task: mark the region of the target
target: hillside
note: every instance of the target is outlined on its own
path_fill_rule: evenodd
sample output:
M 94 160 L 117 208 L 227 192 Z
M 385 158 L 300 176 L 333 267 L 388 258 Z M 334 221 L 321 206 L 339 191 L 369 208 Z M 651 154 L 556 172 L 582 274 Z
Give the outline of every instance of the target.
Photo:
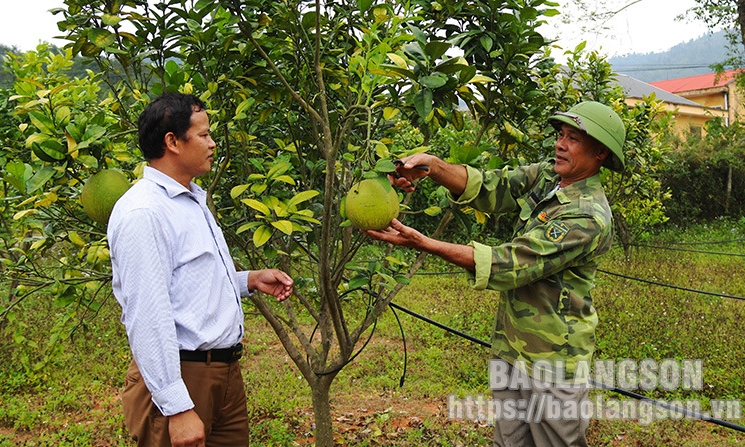
M 631 54 L 626 56 L 614 57 L 608 59 L 617 73 L 624 74 L 645 82 L 651 82 L 710 73 L 714 70 L 710 66 L 725 61 L 728 57 L 727 47 L 728 43 L 723 30 L 716 33 L 710 34 L 676 45 L 666 52 L 641 54 Z

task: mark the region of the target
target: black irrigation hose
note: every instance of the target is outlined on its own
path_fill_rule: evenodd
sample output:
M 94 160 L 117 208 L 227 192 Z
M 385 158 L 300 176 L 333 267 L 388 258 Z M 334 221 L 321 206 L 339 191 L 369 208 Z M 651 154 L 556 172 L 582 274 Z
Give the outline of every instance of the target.
M 705 254 L 718 255 L 738 257 L 745 257 L 745 254 L 741 253 L 734 253 L 718 252 L 698 250 L 689 249 L 681 248 L 666 246 L 655 245 L 635 244 L 630 244 L 630 246 L 658 249 L 676 251 Z
M 399 381 L 399 386 L 403 387 L 407 371 L 407 364 L 408 360 L 407 351 L 407 346 L 404 328 L 398 315 L 396 312 L 396 308 L 393 303 L 389 303 L 390 308 L 391 306 L 391 311 L 396 319 L 401 333 L 403 343 L 404 357 L 403 371 Z
M 745 300 L 745 297 L 741 296 L 727 294 L 707 291 L 668 284 L 641 278 L 634 277 L 601 269 L 597 269 L 596 271 L 602 273 L 626 279 L 645 283 L 658 286 L 681 290 L 689 292 L 720 297 L 741 300 Z M 439 275 L 462 274 L 466 274 L 465 270 L 460 272 L 417 272 L 416 275 Z
M 717 241 L 711 241 L 689 242 L 666 242 L 665 245 L 721 245 L 731 243 L 741 242 L 745 242 L 745 238 L 739 238 L 741 239 L 736 239 Z M 644 244 L 630 243 L 629 246 L 637 246 L 641 247 L 645 246 Z
M 332 374 L 336 373 L 340 371 L 354 360 L 364 350 L 371 340 L 375 332 L 377 325 L 377 318 L 373 321 L 373 326 L 369 336 L 365 342 L 356 353 L 355 353 L 345 362 L 341 365 L 329 371 L 325 371 L 321 372 L 313 371 L 317 376 L 323 376 Z M 318 327 L 317 323 L 311 335 L 310 339 L 311 341 Z M 307 356 L 306 357 L 306 362 L 310 363 Z M 403 383 L 403 377 L 400 382 Z
M 590 380 L 589 383 L 594 387 L 610 391 L 642 401 L 650 403 L 658 407 L 684 414 L 687 418 L 696 419 L 715 424 L 742 432 L 745 432 L 745 426 L 739 425 L 684 408 L 678 407 L 665 402 L 656 400 L 633 392 Z M 390 307 L 394 308 L 451 333 L 485 347 L 491 348 L 491 344 L 433 320 L 415 312 L 394 303 L 390 303 Z
M 589 380 L 594 387 L 610 391 L 642 401 L 650 403 L 662 408 L 683 414 L 687 417 L 715 424 L 745 433 L 745 427 L 687 409 L 679 407 L 626 390 Z M 405 380 L 408 359 L 405 335 L 403 326 L 395 310 L 397 309 L 414 317 L 484 347 L 491 348 L 491 344 L 450 327 L 405 308 L 391 301 L 389 305 L 396 319 L 402 334 L 404 353 L 404 369 L 398 385 L 403 386 Z M 671 285 L 642 279 L 598 269 L 599 272 L 608 274 L 628 279 L 666 287 L 698 293 L 737 299 L 745 300 L 745 297 L 714 293 Z M 346 362 L 334 370 L 320 373 L 314 372 L 318 375 L 325 375 L 340 371 L 345 366 L 352 362 L 366 347 L 374 334 L 377 323 L 376 319 L 369 337 L 360 349 Z M 459 274 L 465 272 L 421 272 L 422 275 L 449 274 Z
M 633 277 L 600 269 L 596 269 L 599 272 L 622 278 L 659 286 L 680 290 L 702 294 L 734 299 L 741 300 L 745 300 L 745 297 L 721 293 L 711 292 L 668 284 L 640 278 Z

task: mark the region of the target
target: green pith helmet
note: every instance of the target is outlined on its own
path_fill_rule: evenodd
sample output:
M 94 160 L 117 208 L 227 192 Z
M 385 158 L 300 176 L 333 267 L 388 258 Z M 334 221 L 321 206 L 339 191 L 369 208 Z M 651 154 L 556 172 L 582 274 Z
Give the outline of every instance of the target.
M 624 155 L 622 150 L 625 140 L 626 131 L 623 122 L 616 112 L 606 105 L 593 101 L 588 101 L 577 104 L 566 112 L 557 112 L 549 118 L 549 122 L 555 127 L 561 123 L 567 124 L 586 133 L 607 147 L 611 153 L 604 163 L 603 166 L 615 171 L 623 170 L 625 163 Z

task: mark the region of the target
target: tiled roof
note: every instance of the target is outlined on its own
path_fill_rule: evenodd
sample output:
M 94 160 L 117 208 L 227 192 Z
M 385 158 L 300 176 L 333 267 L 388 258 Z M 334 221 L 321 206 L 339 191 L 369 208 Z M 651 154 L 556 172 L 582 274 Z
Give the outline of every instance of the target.
M 650 84 L 626 75 L 620 74 L 616 74 L 616 82 L 623 88 L 624 94 L 628 97 L 641 99 L 654 93 L 657 99 L 670 104 L 694 106 L 695 107 L 702 107 L 697 103 Z
M 666 91 L 674 93 L 706 89 L 724 86 L 734 81 L 735 76 L 742 70 L 737 69 L 724 72 L 719 77 L 716 73 L 712 73 L 688 77 L 659 81 L 649 83 L 652 85 Z

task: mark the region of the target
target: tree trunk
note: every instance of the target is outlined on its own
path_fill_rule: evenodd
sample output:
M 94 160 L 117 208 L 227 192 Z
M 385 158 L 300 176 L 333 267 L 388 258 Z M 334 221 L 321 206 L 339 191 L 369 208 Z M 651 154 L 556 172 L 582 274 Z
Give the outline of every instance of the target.
M 315 447 L 334 447 L 334 441 L 330 405 L 330 388 L 336 372 L 328 375 L 320 376 L 311 384 L 312 398 L 315 426 Z
M 732 191 L 733 173 L 733 169 L 730 164 L 728 171 L 727 183 L 726 187 L 725 206 L 725 215 L 729 215 L 731 196 Z

